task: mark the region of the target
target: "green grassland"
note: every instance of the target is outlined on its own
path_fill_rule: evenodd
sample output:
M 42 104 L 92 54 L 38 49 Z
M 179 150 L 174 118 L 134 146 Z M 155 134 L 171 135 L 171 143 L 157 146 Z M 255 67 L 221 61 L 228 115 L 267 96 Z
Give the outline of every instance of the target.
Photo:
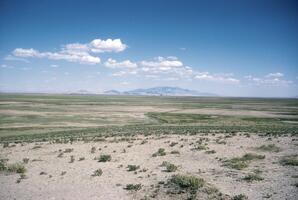
M 289 134 L 293 135 L 298 133 L 298 99 L 240 98 L 198 97 L 169 97 L 127 96 L 83 95 L 51 95 L 29 94 L 0 94 L 0 142 L 15 141 L 32 141 L 68 139 L 95 139 L 99 137 L 121 135 L 150 134 L 186 134 L 209 133 L 233 133 L 240 132 L 266 134 Z

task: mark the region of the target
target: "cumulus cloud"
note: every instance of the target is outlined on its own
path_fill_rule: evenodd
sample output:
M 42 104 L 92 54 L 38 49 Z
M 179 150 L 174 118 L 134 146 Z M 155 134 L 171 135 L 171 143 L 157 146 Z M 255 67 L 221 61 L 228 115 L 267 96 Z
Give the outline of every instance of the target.
M 2 63 L 1 68 L 7 68 L 10 69 L 15 67 L 9 65 L 3 64 Z
M 276 73 L 270 73 L 262 77 L 255 77 L 251 75 L 245 76 L 245 77 L 248 81 L 250 85 L 267 86 L 287 86 L 293 83 L 293 81 L 283 79 L 284 74 L 278 72 Z
M 143 70 L 145 71 L 149 71 L 150 69 L 154 70 L 158 70 L 165 71 L 170 70 L 174 68 L 181 67 L 183 66 L 183 63 L 175 57 L 171 56 L 167 57 L 158 57 L 153 59 L 155 60 L 149 61 L 142 61 L 139 63 L 143 66 Z
M 26 49 L 18 48 L 13 51 L 13 55 L 15 56 L 22 57 L 30 57 L 43 58 L 47 58 L 51 60 L 65 60 L 69 62 L 77 62 L 81 64 L 96 64 L 100 63 L 100 59 L 101 58 L 90 55 L 88 52 L 84 52 L 78 53 L 68 52 L 63 50 L 59 52 L 40 52 L 36 50 L 32 49 Z
M 198 80 L 210 81 L 217 82 L 234 83 L 238 83 L 241 81 L 233 77 L 233 74 L 211 74 L 208 72 L 197 72 L 197 73 L 194 78 Z
M 116 39 L 112 40 L 112 39 L 103 40 L 99 39 L 94 39 L 90 44 L 91 51 L 96 53 L 109 52 L 120 52 L 126 49 L 127 47 L 127 45 L 122 43 L 120 39 Z
M 270 73 L 265 76 L 265 77 L 270 78 L 279 78 L 284 76 L 282 73 L 278 72 L 274 73 Z
M 16 57 L 26 58 L 27 57 L 45 58 L 53 60 L 65 60 L 69 62 L 75 62 L 83 64 L 97 64 L 101 61 L 99 57 L 91 54 L 93 53 L 116 52 L 124 51 L 127 47 L 127 45 L 122 43 L 120 39 L 108 39 L 106 40 L 96 39 L 87 44 L 75 43 L 67 44 L 63 46 L 60 51 L 56 52 L 40 52 L 32 48 L 27 49 L 21 48 L 17 48 L 11 53 Z
M 106 67 L 115 69 L 116 68 L 127 68 L 132 69 L 137 68 L 137 64 L 130 61 L 131 60 L 126 60 L 119 62 L 118 62 L 115 60 L 111 58 L 109 58 L 104 64 Z
M 208 72 L 201 72 L 193 70 L 191 67 L 184 65 L 182 61 L 180 61 L 177 57 L 171 56 L 167 57 L 163 57 L 159 56 L 151 60 L 145 60 L 138 62 L 138 65 L 128 60 L 123 61 L 119 62 L 110 58 L 105 62 L 105 66 L 113 69 L 117 68 L 121 68 L 121 71 L 115 72 L 111 75 L 121 77 L 131 75 L 138 75 L 139 77 L 152 78 L 160 80 L 172 81 L 182 79 L 192 80 L 192 79 L 204 81 L 209 81 L 225 83 L 238 83 L 241 81 L 233 77 L 233 74 L 212 74 Z
M 9 61 L 21 61 L 27 63 L 31 63 L 29 61 L 23 58 L 16 57 L 11 55 L 6 55 L 8 56 L 4 57 L 4 60 Z

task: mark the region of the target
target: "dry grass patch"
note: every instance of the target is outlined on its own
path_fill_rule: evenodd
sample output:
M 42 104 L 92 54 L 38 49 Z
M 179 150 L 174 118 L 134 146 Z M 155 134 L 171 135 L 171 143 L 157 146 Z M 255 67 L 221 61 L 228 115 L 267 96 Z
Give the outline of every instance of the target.
M 249 166 L 249 163 L 253 160 L 257 160 L 264 159 L 265 157 L 264 155 L 252 154 L 253 153 L 248 153 L 240 157 L 232 158 L 232 159 L 224 161 L 224 166 L 231 167 L 229 168 L 240 170 L 245 168 Z

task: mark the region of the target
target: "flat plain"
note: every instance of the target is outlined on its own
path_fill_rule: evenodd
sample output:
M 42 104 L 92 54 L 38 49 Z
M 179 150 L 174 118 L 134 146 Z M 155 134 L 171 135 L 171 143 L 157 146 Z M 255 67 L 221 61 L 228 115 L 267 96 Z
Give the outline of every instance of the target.
M 172 97 L 80 95 L 2 94 L 0 98 L 0 199 L 235 199 L 298 199 L 298 149 L 298 99 L 194 97 Z

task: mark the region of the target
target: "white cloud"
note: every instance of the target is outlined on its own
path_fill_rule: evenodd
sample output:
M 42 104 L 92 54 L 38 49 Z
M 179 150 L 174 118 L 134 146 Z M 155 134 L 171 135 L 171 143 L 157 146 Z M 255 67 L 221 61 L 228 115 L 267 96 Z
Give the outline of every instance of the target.
M 109 52 L 120 52 L 126 49 L 127 47 L 127 45 L 122 43 L 120 39 L 106 39 L 108 40 L 94 39 L 90 44 L 91 51 L 96 53 Z
M 29 61 L 23 58 L 16 57 L 11 55 L 7 55 L 4 59 L 4 60 L 11 61 L 21 61 L 27 63 L 31 63 Z
M 270 73 L 265 76 L 265 77 L 270 78 L 279 78 L 284 76 L 285 75 L 279 72 L 275 72 L 277 73 Z
M 29 57 L 43 58 L 47 58 L 53 60 L 65 60 L 69 62 L 75 62 L 83 64 L 90 64 L 92 65 L 100 63 L 101 59 L 97 56 L 90 55 L 93 53 L 116 52 L 122 51 L 126 49 L 127 45 L 122 43 L 120 39 L 108 39 L 106 40 L 96 39 L 86 44 L 76 43 L 68 44 L 63 46 L 60 51 L 56 52 L 40 52 L 32 48 L 28 49 L 21 48 L 17 48 L 12 52 L 14 56 L 24 58 Z
M 105 63 L 104 65 L 109 68 L 114 68 L 112 69 L 119 68 L 131 68 L 129 69 L 137 68 L 137 64 L 130 61 L 131 60 L 126 60 L 119 62 L 118 62 L 115 60 L 111 58 L 109 58 Z
M 100 63 L 100 59 L 99 57 L 91 56 L 89 53 L 85 52 L 78 53 L 74 53 L 70 51 L 65 51 L 63 50 L 59 52 L 40 52 L 36 50 L 32 49 L 26 49 L 18 48 L 13 51 L 13 55 L 15 56 L 22 57 L 32 57 L 43 58 L 47 58 L 51 60 L 65 60 L 69 62 L 77 62 L 83 64 L 96 64 Z
M 51 65 L 50 66 L 50 67 L 55 68 L 59 67 L 59 65 L 53 64 Z
M 129 83 L 125 81 L 120 83 L 122 85 L 129 85 Z
M 245 76 L 245 77 L 249 82 L 250 85 L 267 86 L 287 86 L 293 83 L 293 81 L 288 80 L 284 80 L 283 78 L 284 74 L 278 72 L 276 73 L 270 73 L 266 75 L 263 77 L 255 77 L 251 75 Z
M 233 83 L 238 83 L 241 81 L 237 79 L 232 77 L 234 75 L 232 74 L 211 74 L 208 72 L 197 72 L 197 73 L 194 78 L 198 80 L 211 81 L 216 82 Z
M 9 65 L 3 64 L 2 63 L 1 68 L 5 68 L 10 69 L 15 67 Z
M 142 61 L 139 63 L 143 66 L 143 70 L 145 71 L 154 70 L 158 70 L 165 71 L 170 70 L 177 67 L 182 67 L 183 65 L 183 63 L 175 57 L 171 56 L 166 58 L 162 57 L 153 58 L 155 59 L 152 61 Z

